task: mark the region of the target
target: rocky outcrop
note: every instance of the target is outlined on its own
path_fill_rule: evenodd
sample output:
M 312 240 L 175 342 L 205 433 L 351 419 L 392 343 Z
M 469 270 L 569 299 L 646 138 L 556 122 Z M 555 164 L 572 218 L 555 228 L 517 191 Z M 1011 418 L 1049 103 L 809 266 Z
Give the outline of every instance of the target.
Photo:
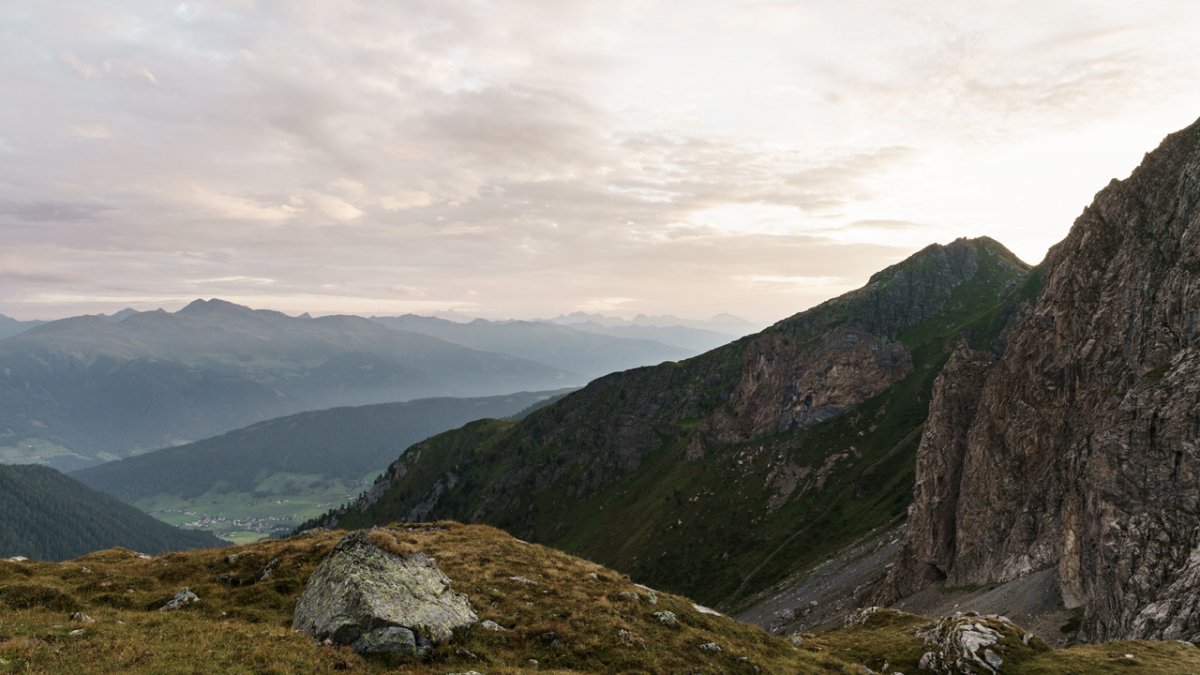
M 1052 250 L 1040 269 L 1045 289 L 1009 329 L 1005 352 L 993 365 L 964 353 L 942 376 L 919 453 L 916 499 L 910 511 L 908 538 L 890 583 L 894 595 L 928 582 L 930 567 L 951 586 L 1002 582 L 1055 566 L 1064 605 L 1083 608 L 1081 638 L 1095 640 L 1129 637 L 1200 639 L 1200 344 L 1200 122 L 1167 138 L 1127 180 L 1112 182 L 1079 217 L 1067 238 Z
M 996 362 L 991 353 L 973 350 L 963 343 L 956 349 L 937 380 L 917 457 L 916 480 L 914 486 L 914 506 L 910 511 L 906 526 L 905 548 L 892 575 L 892 592 L 896 595 L 908 595 L 929 582 L 945 579 L 955 555 L 956 525 L 963 465 L 967 449 L 967 436 L 979 406 L 979 399 L 988 371 Z
M 373 544 L 368 531 L 358 531 L 344 537 L 311 575 L 295 609 L 293 627 L 321 640 L 329 639 L 338 644 L 348 644 L 361 653 L 415 653 L 426 646 L 448 642 L 456 631 L 471 627 L 478 620 L 466 596 L 453 591 L 449 580 L 425 554 L 416 551 L 402 556 Z
M 922 672 L 941 673 L 948 675 L 991 675 L 1006 672 L 1005 663 L 1035 652 L 1049 649 L 1045 644 L 1003 616 L 993 615 L 982 616 L 971 613 L 960 613 L 941 619 L 931 626 L 917 631 L 916 635 L 923 640 L 927 649 L 918 663 Z

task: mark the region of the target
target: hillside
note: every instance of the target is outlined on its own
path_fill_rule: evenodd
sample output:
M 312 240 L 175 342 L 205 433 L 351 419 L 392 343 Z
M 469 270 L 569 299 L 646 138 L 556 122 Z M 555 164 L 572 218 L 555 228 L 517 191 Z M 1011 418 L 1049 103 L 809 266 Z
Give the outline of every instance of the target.
M 1089 640 L 1137 637 L 1193 640 L 1200 632 L 1200 454 L 1200 329 L 1200 121 L 1166 138 L 1127 179 L 1110 183 L 1076 221 L 1066 239 L 1052 249 L 1043 265 L 1044 287 L 1032 307 L 1016 316 L 1007 329 L 1006 349 L 999 355 L 960 348 L 940 382 L 918 456 L 915 499 L 906 539 L 890 579 L 890 596 L 902 596 L 927 587 L 1003 584 L 1044 572 L 1051 576 L 1052 601 L 1078 613 L 1079 638 Z
M 160 553 L 165 551 L 218 546 L 226 543 L 207 533 L 182 530 L 163 523 L 120 501 L 91 489 L 48 467 L 20 465 L 0 466 L 0 557 L 19 556 L 42 560 L 59 560 L 76 557 L 93 551 L 119 546 L 147 553 Z
M 868 614 L 862 623 L 830 634 L 785 640 L 700 607 L 688 599 L 634 585 L 629 578 L 598 565 L 541 546 L 528 544 L 492 528 L 444 522 L 423 526 L 397 526 L 371 534 L 395 547 L 426 554 L 477 610 L 479 623 L 455 635 L 449 644 L 432 647 L 424 657 L 362 656 L 345 647 L 322 644 L 291 628 L 297 600 L 315 568 L 341 538 L 341 533 L 323 532 L 242 547 L 170 554 L 146 560 L 118 548 L 64 563 L 0 562 L 0 605 L 12 611 L 4 612 L 0 667 L 24 672 L 175 672 L 184 664 L 189 672 L 215 673 L 356 671 L 431 674 L 478 672 L 501 675 L 535 671 L 551 673 L 862 673 L 864 665 L 883 671 L 885 661 L 913 672 L 922 652 L 944 653 L 914 633 L 935 628 L 934 622 L 906 615 L 883 613 Z M 1200 667 L 1200 650 L 1173 643 L 1130 642 L 1052 651 L 1035 639 L 1021 645 L 1019 628 L 988 617 L 976 620 L 1003 630 L 1004 644 L 994 645 L 1017 673 L 1109 672 L 1187 673 Z M 157 611 L 184 586 L 197 596 L 197 601 L 177 611 Z M 67 621 L 72 612 L 84 612 L 93 623 Z
M 320 522 L 352 527 L 395 520 L 455 518 L 488 523 L 618 568 L 651 585 L 687 593 L 708 604 L 727 607 L 869 531 L 900 519 L 910 499 L 913 461 L 934 378 L 964 332 L 981 345 L 989 344 L 1010 299 L 1024 297 L 1026 266 L 992 239 L 976 239 L 931 246 L 875 275 L 865 287 L 783 321 L 762 332 L 688 360 L 606 376 L 519 422 L 482 421 L 413 446 L 352 508 L 332 513 Z
M 485 352 L 424 335 L 385 328 L 358 316 L 290 317 L 274 311 L 254 310 L 218 300 L 199 300 L 176 312 L 124 312 L 112 317 L 86 316 L 51 322 L 0 341 L 0 461 L 44 463 L 69 470 L 157 448 L 208 437 L 263 420 L 306 410 L 444 396 L 483 396 L 560 388 L 582 383 L 583 376 L 506 355 Z
M 371 317 L 372 321 L 389 327 L 439 338 L 485 351 L 499 353 L 542 363 L 564 370 L 594 377 L 635 367 L 682 359 L 704 350 L 673 346 L 650 339 L 603 334 L 545 322 L 525 321 L 496 322 L 479 319 L 466 323 L 409 314 L 396 317 Z
M 481 398 L 440 398 L 313 411 L 262 422 L 198 442 L 167 448 L 81 470 L 71 476 L 91 487 L 151 511 L 174 523 L 190 522 L 207 517 L 214 522 L 208 527 L 224 536 L 235 530 L 230 521 L 242 520 L 241 531 L 264 535 L 281 528 L 287 529 L 358 492 L 408 446 L 430 436 L 480 418 L 508 417 L 522 413 L 563 392 L 543 392 Z

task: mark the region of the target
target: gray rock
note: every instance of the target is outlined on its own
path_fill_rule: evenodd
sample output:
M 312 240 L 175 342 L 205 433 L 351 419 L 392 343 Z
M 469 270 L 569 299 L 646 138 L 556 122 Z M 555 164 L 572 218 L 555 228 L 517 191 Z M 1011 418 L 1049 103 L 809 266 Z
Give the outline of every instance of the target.
M 82 612 L 75 612 L 69 616 L 70 621 L 75 622 L 89 624 L 95 623 L 95 619 Z
M 199 601 L 199 597 L 195 594 L 185 587 L 180 590 L 173 598 L 164 605 L 157 611 L 176 611 Z
M 661 623 L 666 626 L 673 628 L 677 626 L 677 616 L 672 612 L 664 610 L 653 613 L 653 616 Z
M 722 647 L 714 642 L 707 642 L 699 645 L 699 650 L 706 652 L 713 653 L 722 651 Z
M 482 629 L 494 632 L 499 632 L 506 631 L 507 629 L 495 622 L 491 620 L 483 620 L 479 625 Z
M 86 629 L 77 629 L 69 632 L 68 635 L 75 638 L 83 637 L 86 633 Z
M 360 654 L 394 654 L 415 655 L 417 651 L 416 637 L 412 631 L 402 627 L 391 626 L 373 630 L 364 634 L 352 644 L 353 651 Z
M 922 655 L 918 664 L 922 671 L 947 674 L 968 673 L 1001 673 L 1005 654 L 1009 654 L 1011 649 L 1020 649 L 1026 647 L 1006 646 L 1004 637 L 1015 638 L 1023 633 L 1019 628 L 1005 617 L 994 615 L 980 616 L 973 613 L 959 614 L 942 619 L 928 628 L 917 631 L 916 635 L 924 641 L 928 650 Z
M 423 552 L 401 557 L 377 547 L 368 540 L 366 531 L 358 531 L 345 536 L 321 563 L 309 579 L 296 607 L 292 626 L 320 640 L 329 639 L 338 644 L 354 644 L 366 634 L 379 628 L 400 627 L 412 632 L 418 647 L 448 642 L 455 631 L 470 627 L 478 620 L 466 596 L 452 590 L 450 581 Z

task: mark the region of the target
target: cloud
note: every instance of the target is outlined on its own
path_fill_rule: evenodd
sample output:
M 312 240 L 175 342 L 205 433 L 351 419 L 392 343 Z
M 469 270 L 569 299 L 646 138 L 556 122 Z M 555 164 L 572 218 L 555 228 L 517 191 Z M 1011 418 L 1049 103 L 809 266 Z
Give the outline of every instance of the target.
M 92 125 L 76 125 L 71 127 L 70 132 L 72 136 L 82 139 L 89 140 L 104 140 L 112 138 L 112 133 L 104 124 L 94 124 Z
M 468 307 L 500 316 L 537 316 L 604 304 L 610 311 L 710 315 L 724 310 L 770 321 L 826 298 L 933 240 L 988 232 L 1033 259 L 1060 235 L 1098 186 L 1129 167 L 1164 133 L 1192 120 L 1200 108 L 1196 4 L 1171 0 L 1133 9 L 1076 0 L 973 6 L 930 0 L 900 7 L 878 0 L 833 3 L 579 2 L 444 3 L 433 0 L 143 3 L 17 0 L 0 53 L 0 73 L 8 94 L 0 102 L 0 249 L 34 266 L 0 287 L 0 311 L 53 296 L 55 313 L 103 300 L 228 295 L 292 310 Z

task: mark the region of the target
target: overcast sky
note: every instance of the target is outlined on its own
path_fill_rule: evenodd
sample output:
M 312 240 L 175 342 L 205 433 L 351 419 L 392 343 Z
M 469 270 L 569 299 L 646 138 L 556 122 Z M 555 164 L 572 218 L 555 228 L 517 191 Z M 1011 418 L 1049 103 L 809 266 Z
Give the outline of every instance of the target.
M 0 313 L 27 319 L 162 306 L 172 310 L 201 295 L 294 312 L 417 313 L 451 309 L 490 318 L 546 316 L 574 310 L 704 316 L 726 311 L 768 323 L 859 285 L 873 272 L 932 242 L 987 233 L 1036 263 L 1110 178 L 1124 177 L 1163 136 L 1200 118 L 1200 2 L 848 0 L 787 2 L 346 0 L 165 2 L 5 0 L 0 15 Z

